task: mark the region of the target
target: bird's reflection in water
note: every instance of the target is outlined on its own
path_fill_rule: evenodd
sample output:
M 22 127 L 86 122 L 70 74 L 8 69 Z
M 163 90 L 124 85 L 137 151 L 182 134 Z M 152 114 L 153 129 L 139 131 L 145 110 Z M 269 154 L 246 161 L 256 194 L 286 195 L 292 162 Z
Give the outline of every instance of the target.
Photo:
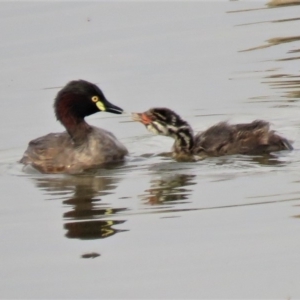
M 128 231 L 113 228 L 113 226 L 124 223 L 124 220 L 115 220 L 107 219 L 107 217 L 112 216 L 122 211 L 126 210 L 126 208 L 115 208 L 110 204 L 103 203 L 101 197 L 113 193 L 121 178 L 109 173 L 103 176 L 93 175 L 63 176 L 59 177 L 44 176 L 35 178 L 37 187 L 46 192 L 46 194 L 51 196 L 50 199 L 60 199 L 65 206 L 71 209 L 63 214 L 63 219 L 67 221 L 64 225 L 66 232 L 65 236 L 69 238 L 84 239 L 99 239 L 109 237 L 119 232 Z M 105 218 L 105 220 L 98 220 Z
M 146 190 L 144 194 L 139 197 L 148 204 L 152 205 L 169 204 L 173 203 L 179 204 L 188 199 L 191 193 L 191 189 L 184 188 L 187 186 L 194 185 L 197 183 L 193 180 L 195 179 L 195 175 L 180 174 L 166 174 L 166 175 L 151 180 L 150 188 Z
M 196 184 L 196 175 L 183 173 L 175 173 L 179 171 L 184 173 L 184 168 L 188 169 L 191 165 L 181 164 L 162 164 L 160 165 L 152 166 L 151 169 L 154 173 L 154 177 L 151 181 L 149 189 L 145 190 L 144 194 L 140 195 L 140 197 L 147 205 L 162 205 L 187 203 L 187 201 L 190 197 L 192 190 L 186 187 Z M 233 156 L 215 158 L 218 160 L 212 160 L 206 159 L 204 164 L 208 164 L 212 161 L 214 165 L 227 165 L 233 166 L 238 169 L 242 167 L 249 166 L 249 164 L 258 164 L 264 166 L 283 166 L 288 163 L 280 160 L 280 156 L 270 154 L 263 156 L 243 156 L 238 159 L 239 164 L 236 165 L 237 157 Z
M 284 166 L 288 164 L 289 163 L 280 157 L 282 156 L 271 154 L 267 154 L 263 155 L 255 156 L 249 155 L 245 155 L 247 156 L 241 155 L 230 156 L 218 157 L 217 160 L 216 165 L 225 165 L 227 164 L 236 166 L 241 165 L 239 166 L 244 166 L 244 164 L 248 165 L 252 165 L 271 166 Z M 284 156 L 284 151 L 282 151 Z
M 266 155 L 258 156 L 251 157 L 252 162 L 255 163 L 262 165 L 269 166 L 283 166 L 287 165 L 287 162 L 280 160 L 280 156 L 279 158 L 278 156 L 271 154 Z
M 70 238 L 83 239 L 87 240 L 88 239 L 100 239 L 109 237 L 119 232 L 123 232 L 128 230 L 122 230 L 113 228 L 112 226 L 115 225 L 124 223 L 125 221 L 114 220 L 110 220 L 106 221 L 97 220 L 95 221 L 71 222 L 64 225 L 64 228 L 67 230 L 66 237 Z

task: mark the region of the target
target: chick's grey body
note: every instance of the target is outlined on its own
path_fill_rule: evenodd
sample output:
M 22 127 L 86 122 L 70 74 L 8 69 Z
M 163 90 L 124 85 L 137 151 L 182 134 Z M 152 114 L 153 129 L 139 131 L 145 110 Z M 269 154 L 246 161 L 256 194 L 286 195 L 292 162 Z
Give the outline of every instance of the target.
M 205 157 L 206 156 L 217 156 L 237 154 L 245 154 L 249 155 L 264 154 L 282 150 L 292 150 L 293 148 L 291 144 L 286 138 L 282 137 L 270 129 L 270 124 L 262 120 L 256 120 L 250 123 L 242 124 L 230 124 L 226 122 L 221 122 L 205 130 L 194 135 L 193 131 L 189 124 L 173 111 L 167 108 L 153 108 L 143 113 L 132 113 L 133 120 L 138 121 L 145 125 L 147 129 L 153 133 L 172 137 L 175 141 L 172 150 L 174 157 L 179 160 L 193 160 L 195 156 Z
M 226 122 L 219 123 L 209 128 L 203 132 L 199 132 L 194 138 L 194 146 L 192 150 L 193 154 L 197 155 L 206 154 L 210 156 L 215 156 L 235 154 L 249 154 L 253 155 L 258 154 L 263 154 L 283 150 L 291 150 L 292 147 L 288 140 L 280 136 L 273 131 L 269 129 L 269 123 L 261 120 L 257 120 L 250 123 L 244 124 L 229 124 Z

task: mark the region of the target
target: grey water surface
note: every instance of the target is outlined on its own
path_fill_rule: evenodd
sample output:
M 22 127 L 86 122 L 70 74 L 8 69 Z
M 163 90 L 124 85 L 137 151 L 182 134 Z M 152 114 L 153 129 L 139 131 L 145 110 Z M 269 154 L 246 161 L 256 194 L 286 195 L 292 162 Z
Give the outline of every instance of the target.
M 299 119 L 300 79 L 300 1 L 111 1 L 93 2 L 0 2 L 1 44 L 0 48 L 1 80 L 0 182 L 1 186 L 0 209 L 0 298 L 270 298 L 287 299 L 300 298 L 300 123 Z M 219 121 L 228 120 L 233 123 L 262 119 L 270 121 L 274 129 L 294 142 L 295 151 L 277 153 L 269 157 L 237 156 L 210 158 L 194 163 L 179 163 L 159 154 L 170 150 L 173 141 L 167 137 L 153 136 L 140 124 L 131 122 L 128 113 L 121 116 L 99 113 L 86 119 L 89 123 L 112 131 L 129 149 L 131 155 L 125 163 L 100 169 L 95 172 L 78 175 L 45 175 L 33 170 L 24 170 L 18 163 L 30 140 L 48 133 L 63 131 L 62 127 L 55 119 L 52 106 L 55 95 L 68 81 L 81 78 L 98 84 L 110 101 L 129 112 L 146 110 L 155 106 L 171 107 L 190 123 L 197 132 Z

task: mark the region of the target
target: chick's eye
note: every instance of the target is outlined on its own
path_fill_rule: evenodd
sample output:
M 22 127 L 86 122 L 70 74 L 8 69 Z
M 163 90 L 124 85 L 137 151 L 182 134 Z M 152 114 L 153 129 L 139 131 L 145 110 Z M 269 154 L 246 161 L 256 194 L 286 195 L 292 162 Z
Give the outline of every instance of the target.
M 96 103 L 98 100 L 99 102 L 99 100 L 98 96 L 93 96 L 91 99 L 92 101 Z

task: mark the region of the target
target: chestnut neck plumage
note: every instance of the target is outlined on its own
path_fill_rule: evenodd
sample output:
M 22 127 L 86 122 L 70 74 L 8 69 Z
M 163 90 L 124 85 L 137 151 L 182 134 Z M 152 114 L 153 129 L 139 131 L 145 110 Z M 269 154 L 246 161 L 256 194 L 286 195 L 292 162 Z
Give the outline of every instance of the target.
M 66 129 L 73 141 L 76 146 L 79 146 L 84 143 L 88 136 L 88 134 L 92 129 L 90 125 L 85 122 L 84 117 L 81 112 L 76 109 L 76 99 L 69 97 L 61 97 L 60 101 L 56 101 L 55 106 L 55 113 L 57 118 Z

